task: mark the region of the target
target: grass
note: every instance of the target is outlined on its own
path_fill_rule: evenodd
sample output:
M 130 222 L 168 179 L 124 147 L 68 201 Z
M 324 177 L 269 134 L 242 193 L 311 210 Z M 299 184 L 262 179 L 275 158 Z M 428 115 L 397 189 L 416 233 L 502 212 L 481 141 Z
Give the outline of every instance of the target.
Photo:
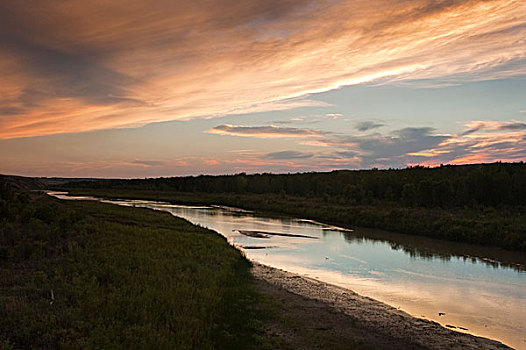
M 249 263 L 219 235 L 167 214 L 145 209 L 121 207 L 93 202 L 63 202 L 43 196 L 34 197 L 11 205 L 20 209 L 0 219 L 0 345 L 2 349 L 36 348 L 47 349 L 77 349 L 81 348 L 104 349 L 247 349 L 260 346 L 259 342 L 261 310 L 249 271 Z
M 526 215 L 525 208 L 494 208 L 490 207 L 472 208 L 440 208 L 406 207 L 386 203 L 374 205 L 353 205 L 343 204 L 329 198 L 324 201 L 302 197 L 272 194 L 197 193 L 186 193 L 166 191 L 140 190 L 82 189 L 72 189 L 71 194 L 89 194 L 102 197 L 161 200 L 174 203 L 203 205 L 210 204 L 220 204 L 277 214 L 285 214 L 340 225 L 374 228 L 447 240 L 500 247 L 513 250 L 526 251 Z

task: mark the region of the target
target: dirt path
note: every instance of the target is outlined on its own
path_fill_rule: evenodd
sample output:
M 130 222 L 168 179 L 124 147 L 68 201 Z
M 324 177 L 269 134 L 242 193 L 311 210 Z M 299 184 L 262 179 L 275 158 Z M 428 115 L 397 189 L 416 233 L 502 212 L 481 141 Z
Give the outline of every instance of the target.
M 433 321 L 415 318 L 404 312 L 373 299 L 358 295 L 352 291 L 280 270 L 261 265 L 255 264 L 252 271 L 257 280 L 257 287 L 262 294 L 269 296 L 275 305 L 271 306 L 273 314 L 265 325 L 268 338 L 278 341 L 277 347 L 295 349 L 471 349 L 508 349 L 510 348 L 497 341 L 456 332 L 445 328 Z

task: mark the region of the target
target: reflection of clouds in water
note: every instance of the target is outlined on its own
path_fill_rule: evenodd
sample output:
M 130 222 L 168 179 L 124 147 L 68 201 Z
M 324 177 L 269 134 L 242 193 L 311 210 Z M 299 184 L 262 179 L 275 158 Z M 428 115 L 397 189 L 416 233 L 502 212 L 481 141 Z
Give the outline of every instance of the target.
M 273 254 L 268 254 L 268 252 L 256 251 L 249 251 L 247 256 L 251 259 L 263 264 L 296 273 L 303 274 L 301 271 L 311 271 L 306 267 L 315 262 L 314 260 L 301 256 L 297 256 L 284 254 L 277 252 Z
M 71 196 L 67 195 L 67 192 L 58 192 L 48 191 L 47 193 L 50 195 L 55 197 L 59 199 L 66 200 L 88 200 L 95 201 L 100 199 L 94 197 L 88 196 Z
M 347 243 L 361 245 L 381 243 L 387 244 L 392 250 L 403 252 L 412 258 L 416 258 L 429 261 L 437 259 L 443 262 L 450 262 L 454 259 L 459 259 L 466 263 L 470 263 L 474 264 L 481 263 L 489 267 L 500 268 L 508 268 L 519 271 L 526 271 L 526 261 L 524 261 L 524 256 L 520 257 L 518 252 L 508 252 L 503 250 L 498 252 L 506 259 L 506 255 L 511 255 L 510 261 L 519 259 L 525 263 L 507 262 L 499 261 L 495 259 L 491 259 L 483 255 L 479 257 L 478 254 L 490 254 L 494 253 L 495 249 L 484 247 L 477 247 L 472 245 L 433 239 L 431 238 L 414 236 L 384 232 L 377 230 L 359 230 L 362 232 L 373 233 L 375 237 L 370 237 L 362 233 L 356 232 L 342 232 L 343 237 Z M 479 250 L 469 254 L 465 253 L 475 249 Z
M 506 289 L 507 286 L 503 286 L 498 282 L 494 282 L 490 280 L 480 280 L 479 276 L 461 275 L 436 275 L 428 273 L 422 273 L 399 268 L 391 270 L 400 275 L 405 275 L 409 278 L 420 278 L 421 280 L 425 280 L 431 283 L 442 283 L 447 282 L 452 284 L 463 285 L 467 288 L 472 287 L 475 285 L 482 290 L 490 290 L 498 288 L 502 289 L 502 288 Z
M 360 294 L 369 296 L 400 308 L 418 317 L 424 316 L 442 324 L 451 323 L 457 326 L 468 328 L 470 333 L 502 339 L 504 333 L 509 338 L 517 337 L 517 334 L 522 334 L 526 331 L 523 316 L 526 312 L 526 305 L 517 307 L 516 300 L 503 298 L 496 288 L 495 294 L 490 291 L 495 288 L 488 287 L 488 293 L 481 293 L 479 288 L 471 288 L 467 286 L 456 286 L 437 281 L 431 284 L 432 288 L 423 288 L 420 279 L 413 276 L 408 278 L 401 283 L 384 283 L 380 279 L 359 277 L 328 270 L 308 268 L 294 264 L 287 264 L 287 260 L 273 260 L 280 268 L 318 279 L 336 285 L 353 290 Z M 446 312 L 446 316 L 439 317 L 437 312 Z M 372 270 L 370 274 L 381 276 L 382 274 Z M 515 307 L 511 306 L 515 302 Z
M 344 259 L 355 261 L 365 265 L 369 264 L 368 263 L 368 262 L 362 259 L 356 258 L 358 257 L 351 256 L 347 254 L 341 254 L 337 256 L 339 257 L 337 258 Z

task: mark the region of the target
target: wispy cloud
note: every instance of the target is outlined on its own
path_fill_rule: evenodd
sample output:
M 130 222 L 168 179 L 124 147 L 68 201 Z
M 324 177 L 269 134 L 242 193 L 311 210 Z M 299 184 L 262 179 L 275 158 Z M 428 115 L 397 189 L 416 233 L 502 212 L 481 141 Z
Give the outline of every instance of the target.
M 526 123 L 522 122 L 510 122 L 508 123 L 503 123 L 499 126 L 499 130 L 526 130 Z
M 372 121 L 365 121 L 363 122 L 359 122 L 356 126 L 356 128 L 360 131 L 366 131 L 384 126 L 384 124 L 378 123 L 376 123 Z
M 344 116 L 342 115 L 344 114 L 338 113 L 327 113 L 329 114 L 325 114 L 325 117 L 332 119 L 337 119 Z
M 249 159 L 301 160 L 300 164 L 305 167 L 309 164 L 313 168 L 326 170 L 342 168 L 399 167 L 416 164 L 430 165 L 502 161 L 526 161 L 526 123 L 514 121 L 474 121 L 466 124 L 465 131 L 458 134 L 439 134 L 431 127 L 407 127 L 384 134 L 380 133 L 352 135 L 316 132 L 312 138 L 311 129 L 264 127 L 242 127 L 243 136 L 268 137 L 268 128 L 273 131 L 271 137 L 289 137 L 292 133 L 295 141 L 303 145 L 317 147 L 317 149 L 309 152 L 289 151 L 275 152 L 267 154 L 249 154 Z M 292 129 L 287 132 L 278 129 Z M 235 134 L 240 131 L 233 131 L 228 134 Z M 301 134 L 301 138 L 294 137 Z
M 149 167 L 162 166 L 169 164 L 168 162 L 159 160 L 136 160 L 138 159 L 135 160 L 125 164 L 127 164 L 136 165 Z
M 313 157 L 313 153 L 302 152 L 296 151 L 279 151 L 281 152 L 276 152 L 268 153 L 265 157 L 272 159 L 298 159 L 309 158 Z
M 273 122 L 273 124 L 279 124 L 283 125 L 297 123 L 301 123 L 305 122 L 305 117 L 296 117 L 286 120 L 278 120 Z
M 526 123 L 522 122 L 514 121 L 509 122 L 495 121 L 473 121 L 465 125 L 469 128 L 461 134 L 464 136 L 480 131 L 484 131 L 507 130 L 515 130 L 519 131 L 522 130 L 526 130 Z
M 294 98 L 292 99 L 288 99 L 281 101 L 273 101 L 255 104 L 253 105 L 239 107 L 239 106 L 234 107 L 226 111 L 208 116 L 221 116 L 227 114 L 243 114 L 256 113 L 268 111 L 277 111 L 293 109 L 297 108 L 310 107 L 328 107 L 332 105 L 322 101 L 318 101 L 305 98 Z
M 435 147 L 408 154 L 410 156 L 415 156 L 415 161 L 419 161 L 425 164 L 435 164 L 444 163 L 459 164 L 477 162 L 508 161 L 522 161 L 526 160 L 526 123 L 511 121 L 512 122 L 495 121 L 475 121 L 466 124 L 467 130 L 457 135 L 451 135 L 446 139 Z
M 281 127 L 272 125 L 266 126 L 243 126 L 223 124 L 206 131 L 208 133 L 222 135 L 238 136 L 264 138 L 317 138 L 322 137 L 328 133 L 306 128 Z
M 421 0 L 393 1 L 389 0 L 297 1 L 268 0 L 175 2 L 170 0 L 157 0 L 154 7 L 146 0 L 116 0 L 109 2 L 91 2 L 72 0 L 66 2 L 41 0 L 29 3 L 21 1 L 3 1 L 0 5 L 0 139 L 109 128 L 134 127 L 154 122 L 323 105 L 316 101 L 298 98 L 312 93 L 326 91 L 343 86 L 373 81 L 388 83 L 440 78 L 443 82 L 502 78 L 526 74 L 526 3 L 521 0 L 465 0 L 443 1 Z

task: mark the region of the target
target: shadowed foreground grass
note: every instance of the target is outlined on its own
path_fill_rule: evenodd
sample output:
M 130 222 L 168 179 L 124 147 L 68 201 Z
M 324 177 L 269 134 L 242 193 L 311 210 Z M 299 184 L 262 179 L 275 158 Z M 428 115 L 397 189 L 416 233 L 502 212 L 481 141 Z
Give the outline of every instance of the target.
M 260 333 L 258 300 L 249 271 L 249 263 L 219 235 L 167 214 L 144 209 L 121 207 L 93 202 L 63 202 L 40 195 L 20 195 L 14 199 L 3 199 L 3 210 L 0 217 L 0 343 L 1 349 L 36 348 L 52 349 L 59 348 L 72 349 L 89 348 L 172 349 L 253 348 Z

